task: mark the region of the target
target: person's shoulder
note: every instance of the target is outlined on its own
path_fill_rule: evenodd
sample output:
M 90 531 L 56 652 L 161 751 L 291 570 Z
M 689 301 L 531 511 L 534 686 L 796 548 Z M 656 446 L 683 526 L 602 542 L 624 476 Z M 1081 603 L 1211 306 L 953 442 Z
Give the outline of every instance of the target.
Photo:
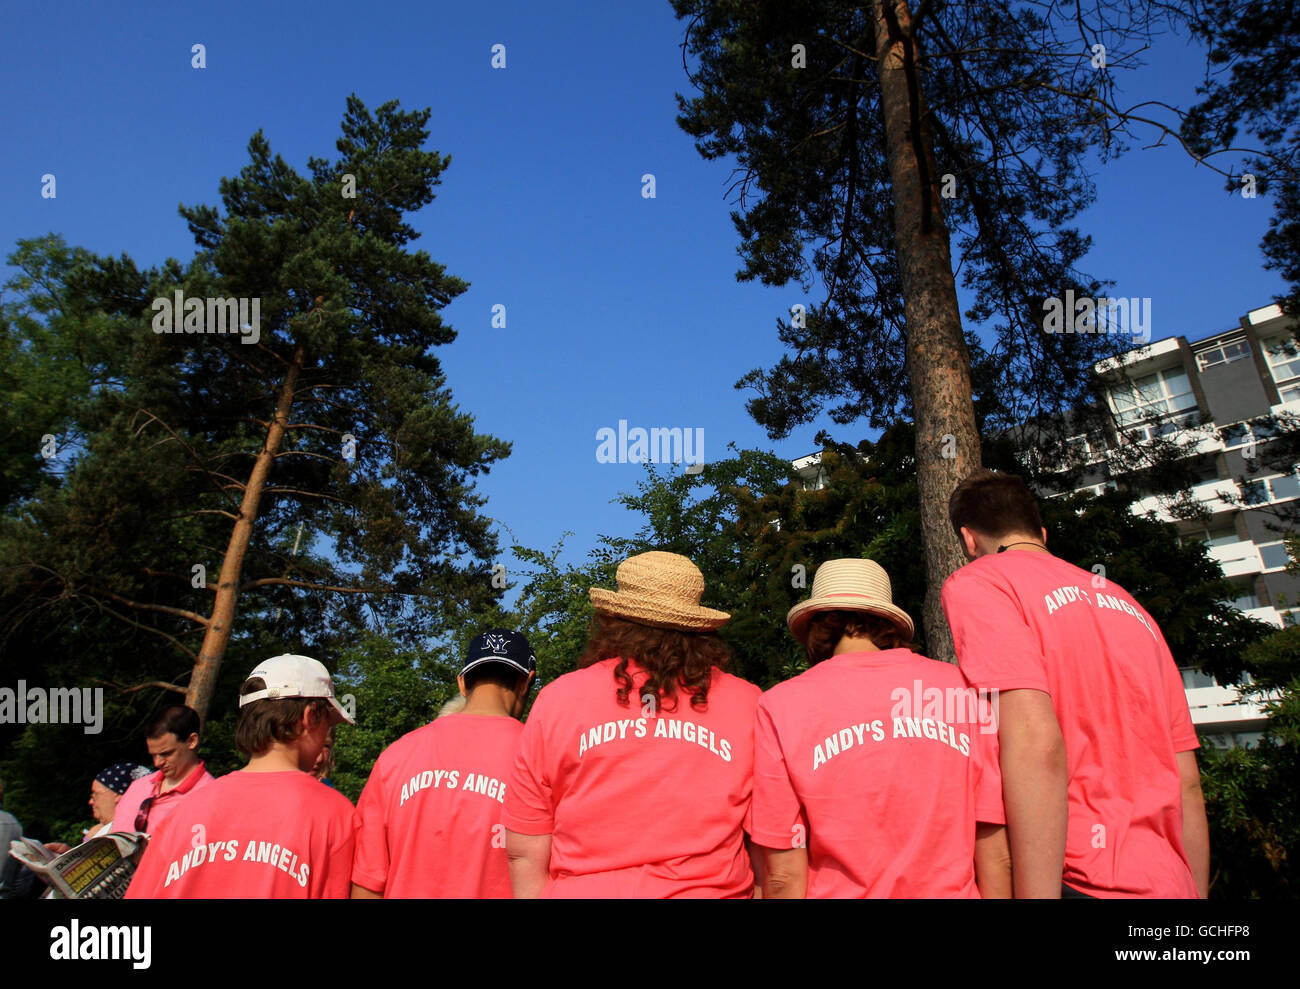
M 303 773 L 306 783 L 310 784 L 308 791 L 311 795 L 311 799 L 327 811 L 347 816 L 349 820 L 354 809 L 354 805 L 350 799 L 333 786 L 328 786 L 306 773 Z
M 761 694 L 760 705 L 768 710 L 777 710 L 803 694 L 820 679 L 825 676 L 824 663 L 820 663 L 770 687 Z
M 533 706 L 544 698 L 551 700 L 589 691 L 600 685 L 608 684 L 612 689 L 615 683 L 612 672 L 617 663 L 617 659 L 606 659 L 561 675 L 542 687 Z
M 123 799 L 128 795 L 135 795 L 151 791 L 161 776 L 161 770 L 157 770 L 132 781 L 124 792 Z
M 1004 582 L 1005 578 L 995 566 L 991 566 L 986 562 L 992 557 L 986 556 L 967 563 L 950 574 L 943 583 L 941 590 L 942 597 L 947 600 L 959 595 L 975 592 L 991 584 L 999 584 Z
M 763 692 L 759 686 L 748 680 L 735 674 L 718 669 L 715 669 L 715 675 L 714 684 L 711 690 L 721 686 L 725 690 L 743 698 L 756 702 Z
M 489 716 L 459 712 L 440 717 L 434 722 L 417 731 L 425 732 L 412 740 L 412 747 L 406 751 L 418 751 L 432 744 L 449 746 L 454 749 L 469 746 L 478 746 L 503 741 L 513 743 L 523 728 L 523 723 L 517 718 L 506 715 L 495 715 Z
M 400 736 L 381 751 L 374 764 L 374 768 L 378 769 L 403 759 L 428 741 L 436 733 L 444 729 L 434 727 L 447 719 L 439 718 L 418 727 Z
M 316 812 L 346 812 L 350 814 L 353 809 L 353 804 L 346 796 L 332 786 L 323 784 L 309 773 L 300 771 L 294 772 L 290 771 L 283 774 L 287 779 L 275 782 L 283 787 L 282 794 L 285 801 L 294 800 L 313 807 Z M 248 786 L 266 785 L 266 779 L 281 774 L 258 774 L 243 772 L 236 772 L 222 778 L 223 780 L 239 776 L 249 777 L 264 776 L 263 780 L 250 780 Z
M 930 658 L 919 652 L 908 650 L 904 650 L 911 654 L 903 658 L 908 666 L 916 672 L 933 681 L 939 681 L 948 680 L 955 684 L 965 685 L 966 681 L 958 666 L 954 664 Z

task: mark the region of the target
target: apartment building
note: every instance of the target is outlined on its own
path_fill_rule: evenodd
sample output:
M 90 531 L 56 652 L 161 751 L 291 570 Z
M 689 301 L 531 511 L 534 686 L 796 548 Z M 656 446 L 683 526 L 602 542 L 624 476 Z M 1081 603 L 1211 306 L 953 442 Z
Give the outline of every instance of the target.
M 1249 312 L 1232 327 L 1193 341 L 1181 336 L 1156 341 L 1096 365 L 1110 413 L 1105 426 L 1068 438 L 1071 462 L 1082 466 L 1070 488 L 1041 493 L 1057 497 L 1081 490 L 1101 491 L 1125 483 L 1127 459 L 1119 454 L 1163 436 L 1183 449 L 1198 479 L 1190 496 L 1208 514 L 1202 520 L 1184 521 L 1169 498 L 1141 497 L 1131 507 L 1136 514 L 1151 513 L 1178 526 L 1183 538 L 1203 541 L 1238 591 L 1232 603 L 1247 614 L 1280 627 L 1300 622 L 1300 578 L 1286 573 L 1287 553 L 1282 541 L 1291 507 L 1300 518 L 1300 478 L 1294 466 L 1282 471 L 1267 466 L 1269 445 L 1291 416 L 1298 417 L 1293 428 L 1300 428 L 1300 348 L 1295 341 L 1295 324 L 1274 304 Z M 1266 720 L 1263 710 L 1233 687 L 1223 686 L 1190 667 L 1182 672 L 1194 723 L 1209 743 L 1223 748 L 1254 743 Z M 806 489 L 818 489 L 825 483 L 820 453 L 815 453 L 792 462 Z
M 1300 395 L 1300 351 L 1295 342 L 1295 324 L 1274 304 L 1249 312 L 1232 327 L 1192 341 L 1180 336 L 1157 341 L 1096 365 L 1113 424 L 1067 440 L 1075 462 L 1087 465 L 1073 490 L 1103 490 L 1125 482 L 1125 472 L 1115 466 L 1117 449 L 1165 436 L 1182 448 L 1197 478 L 1190 496 L 1208 515 L 1193 522 L 1179 518 L 1170 499 L 1157 496 L 1139 498 L 1132 506 L 1134 513 L 1151 513 L 1178 526 L 1183 538 L 1202 540 L 1238 591 L 1232 604 L 1247 614 L 1281 627 L 1300 621 L 1300 578 L 1286 573 L 1288 559 L 1282 537 L 1291 529 L 1291 512 L 1300 517 L 1300 483 L 1295 464 L 1269 466 L 1269 449 L 1279 432 L 1300 426 Z M 1266 719 L 1260 707 L 1193 669 L 1182 671 L 1194 722 L 1211 743 L 1223 747 L 1254 743 Z

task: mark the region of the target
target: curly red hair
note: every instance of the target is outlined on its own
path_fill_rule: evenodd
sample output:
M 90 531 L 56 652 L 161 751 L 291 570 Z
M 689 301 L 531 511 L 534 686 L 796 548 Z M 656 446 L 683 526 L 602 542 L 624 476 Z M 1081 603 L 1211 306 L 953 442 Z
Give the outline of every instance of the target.
M 664 710 L 675 710 L 679 690 L 689 695 L 692 708 L 703 710 L 707 705 L 707 696 L 714 668 L 724 670 L 731 661 L 730 649 L 714 632 L 694 632 L 649 626 L 598 613 L 594 616 L 587 644 L 577 664 L 580 669 L 611 658 L 620 659 L 614 670 L 614 679 L 618 684 L 617 697 L 619 705 L 626 705 L 635 683 L 628 671 L 628 660 L 634 660 L 650 675 L 640 690 L 653 694 Z

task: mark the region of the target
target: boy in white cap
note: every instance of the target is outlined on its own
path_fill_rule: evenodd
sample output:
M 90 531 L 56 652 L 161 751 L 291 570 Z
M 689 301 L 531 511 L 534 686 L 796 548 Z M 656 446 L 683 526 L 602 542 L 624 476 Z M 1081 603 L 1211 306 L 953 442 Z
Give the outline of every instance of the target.
M 251 758 L 245 768 L 220 778 L 194 794 L 161 825 L 148 846 L 127 893 L 127 898 L 346 898 L 354 844 L 353 807 L 346 797 L 329 787 L 322 786 L 309 774 L 336 723 L 355 723 L 336 701 L 330 676 L 324 665 L 309 657 L 285 654 L 262 662 L 242 685 L 236 743 Z
M 805 647 L 812 668 L 766 692 L 758 704 L 755 732 L 754 792 L 748 831 L 765 852 L 765 898 L 969 898 L 1010 895 L 1010 879 L 995 749 L 996 724 L 986 700 L 977 696 L 954 666 L 926 658 L 907 648 L 915 632 L 911 618 L 893 603 L 890 577 L 874 560 L 842 559 L 824 562 L 816 571 L 810 598 L 791 609 L 786 618 L 792 635 Z

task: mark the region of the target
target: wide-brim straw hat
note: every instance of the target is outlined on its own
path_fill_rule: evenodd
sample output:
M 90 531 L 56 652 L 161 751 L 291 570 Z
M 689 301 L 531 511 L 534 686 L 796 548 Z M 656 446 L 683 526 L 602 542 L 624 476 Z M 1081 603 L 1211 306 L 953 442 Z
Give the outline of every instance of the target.
M 819 612 L 836 610 L 859 611 L 879 616 L 892 622 L 911 639 L 915 633 L 912 619 L 892 602 L 892 585 L 887 572 L 876 562 L 866 559 L 837 559 L 824 562 L 815 572 L 810 598 L 792 607 L 786 617 L 791 634 L 802 644 L 806 643 L 808 622 Z
M 712 631 L 724 625 L 732 617 L 727 613 L 699 606 L 705 585 L 702 573 L 689 559 L 678 554 L 659 551 L 652 551 L 632 556 L 620 563 L 616 572 L 617 592 L 599 588 L 589 589 L 590 598 L 598 613 L 656 627 L 690 631 Z

